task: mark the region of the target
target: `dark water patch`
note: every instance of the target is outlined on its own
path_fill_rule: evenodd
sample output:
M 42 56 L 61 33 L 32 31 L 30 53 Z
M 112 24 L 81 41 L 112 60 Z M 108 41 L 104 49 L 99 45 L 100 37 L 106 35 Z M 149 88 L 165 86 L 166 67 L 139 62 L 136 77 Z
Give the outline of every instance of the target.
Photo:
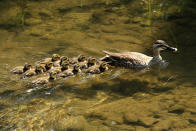
M 160 87 L 158 86 L 152 90 L 157 93 L 166 92 L 167 92 L 174 89 L 174 87 L 168 86 L 164 86 Z
M 181 114 L 185 112 L 184 109 L 173 109 L 175 110 L 170 110 L 169 113 Z
M 0 93 L 0 98 L 6 98 L 12 96 L 14 94 L 15 90 L 6 90 Z
M 136 93 L 139 92 L 150 92 L 151 90 L 152 89 L 148 86 L 148 82 L 144 81 L 141 81 L 137 79 L 130 80 L 126 80 L 120 79 L 116 78 L 118 79 L 114 79 L 113 81 L 119 81 L 119 83 L 117 84 L 111 85 L 113 86 L 106 84 L 108 83 L 101 83 L 93 84 L 91 87 L 91 89 L 96 90 L 102 90 L 108 92 L 113 92 L 126 96 L 131 96 Z

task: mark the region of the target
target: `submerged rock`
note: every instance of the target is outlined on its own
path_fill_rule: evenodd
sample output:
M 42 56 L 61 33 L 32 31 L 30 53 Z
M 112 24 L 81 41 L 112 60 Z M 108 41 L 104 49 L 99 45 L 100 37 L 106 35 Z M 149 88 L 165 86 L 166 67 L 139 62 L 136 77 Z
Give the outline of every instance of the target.
M 92 126 L 88 124 L 88 123 L 84 117 L 82 116 L 77 116 L 75 117 L 70 117 L 62 119 L 58 124 L 59 125 L 56 125 L 55 129 L 58 130 L 74 131 L 94 131 L 95 129 L 96 128 Z

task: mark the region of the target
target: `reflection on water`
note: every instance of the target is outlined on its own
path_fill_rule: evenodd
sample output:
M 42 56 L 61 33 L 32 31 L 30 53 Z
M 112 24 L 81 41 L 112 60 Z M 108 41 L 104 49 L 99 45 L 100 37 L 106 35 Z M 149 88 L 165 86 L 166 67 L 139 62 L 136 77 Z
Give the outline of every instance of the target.
M 59 0 L 60 1 L 26 1 L 24 26 L 15 28 L 11 23 L 8 24 L 11 28 L 0 22 L 0 44 L 1 42 L 0 54 L 0 129 L 5 130 L 87 130 L 142 130 L 194 130 L 196 126 L 196 107 L 195 103 L 196 97 L 195 79 L 196 77 L 195 49 L 194 41 L 189 40 L 188 36 L 174 35 L 178 30 L 185 35 L 191 32 L 178 25 L 188 19 L 183 19 L 179 16 L 175 18 L 174 15 L 177 7 L 170 8 L 165 2 L 162 6 L 169 7 L 167 18 L 170 21 L 165 21 L 165 15 L 155 7 L 160 5 L 156 1 L 152 7 L 144 1 L 125 1 L 115 2 L 106 0 L 108 4 L 97 2 L 81 1 L 82 8 L 78 7 L 77 3 L 71 3 Z M 27 79 L 21 80 L 20 76 L 8 74 L 9 70 L 18 65 L 22 65 L 26 62 L 32 63 L 46 57 L 50 57 L 54 53 L 65 55 L 70 57 L 82 54 L 99 58 L 104 55 L 100 50 L 123 51 L 135 51 L 142 52 L 148 55 L 152 55 L 152 43 L 157 39 L 165 39 L 172 46 L 179 48 L 179 54 L 172 54 L 168 52 L 163 52 L 162 56 L 168 63 L 167 68 L 160 68 L 156 67 L 150 70 L 135 71 L 117 68 L 99 75 L 86 75 L 82 74 L 77 76 L 59 80 L 52 83 L 46 88 L 32 88 L 30 83 L 35 77 Z M 4 21 L 11 15 L 13 9 L 20 12 L 16 4 L 10 4 L 12 10 L 7 9 L 8 14 Z M 154 10 L 150 17 L 154 18 L 149 20 L 149 14 L 148 10 Z M 188 26 L 193 25 L 194 22 L 190 22 Z M 174 27 L 171 22 L 176 22 Z M 6 12 L 2 8 L 0 12 Z M 0 2 L 1 6 L 4 1 Z M 173 8 L 174 14 L 171 13 Z

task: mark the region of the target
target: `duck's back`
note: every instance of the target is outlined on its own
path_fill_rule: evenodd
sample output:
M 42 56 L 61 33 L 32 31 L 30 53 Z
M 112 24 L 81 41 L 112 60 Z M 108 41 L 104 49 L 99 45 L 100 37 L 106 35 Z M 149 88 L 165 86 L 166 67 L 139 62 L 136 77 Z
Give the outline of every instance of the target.
M 116 66 L 119 66 L 127 68 L 143 68 L 147 67 L 149 63 L 152 59 L 152 57 L 146 55 L 141 53 L 135 52 L 129 52 L 115 53 L 104 51 L 104 54 L 105 52 L 107 56 L 104 58 L 103 59 L 103 60 L 108 62 Z

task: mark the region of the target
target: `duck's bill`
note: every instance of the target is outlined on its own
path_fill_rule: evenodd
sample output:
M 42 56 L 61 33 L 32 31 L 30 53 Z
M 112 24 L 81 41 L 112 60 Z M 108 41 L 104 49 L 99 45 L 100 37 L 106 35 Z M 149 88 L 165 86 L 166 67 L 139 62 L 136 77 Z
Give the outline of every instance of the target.
M 175 53 L 177 52 L 177 48 L 171 47 L 167 47 L 167 50 L 171 51 Z

